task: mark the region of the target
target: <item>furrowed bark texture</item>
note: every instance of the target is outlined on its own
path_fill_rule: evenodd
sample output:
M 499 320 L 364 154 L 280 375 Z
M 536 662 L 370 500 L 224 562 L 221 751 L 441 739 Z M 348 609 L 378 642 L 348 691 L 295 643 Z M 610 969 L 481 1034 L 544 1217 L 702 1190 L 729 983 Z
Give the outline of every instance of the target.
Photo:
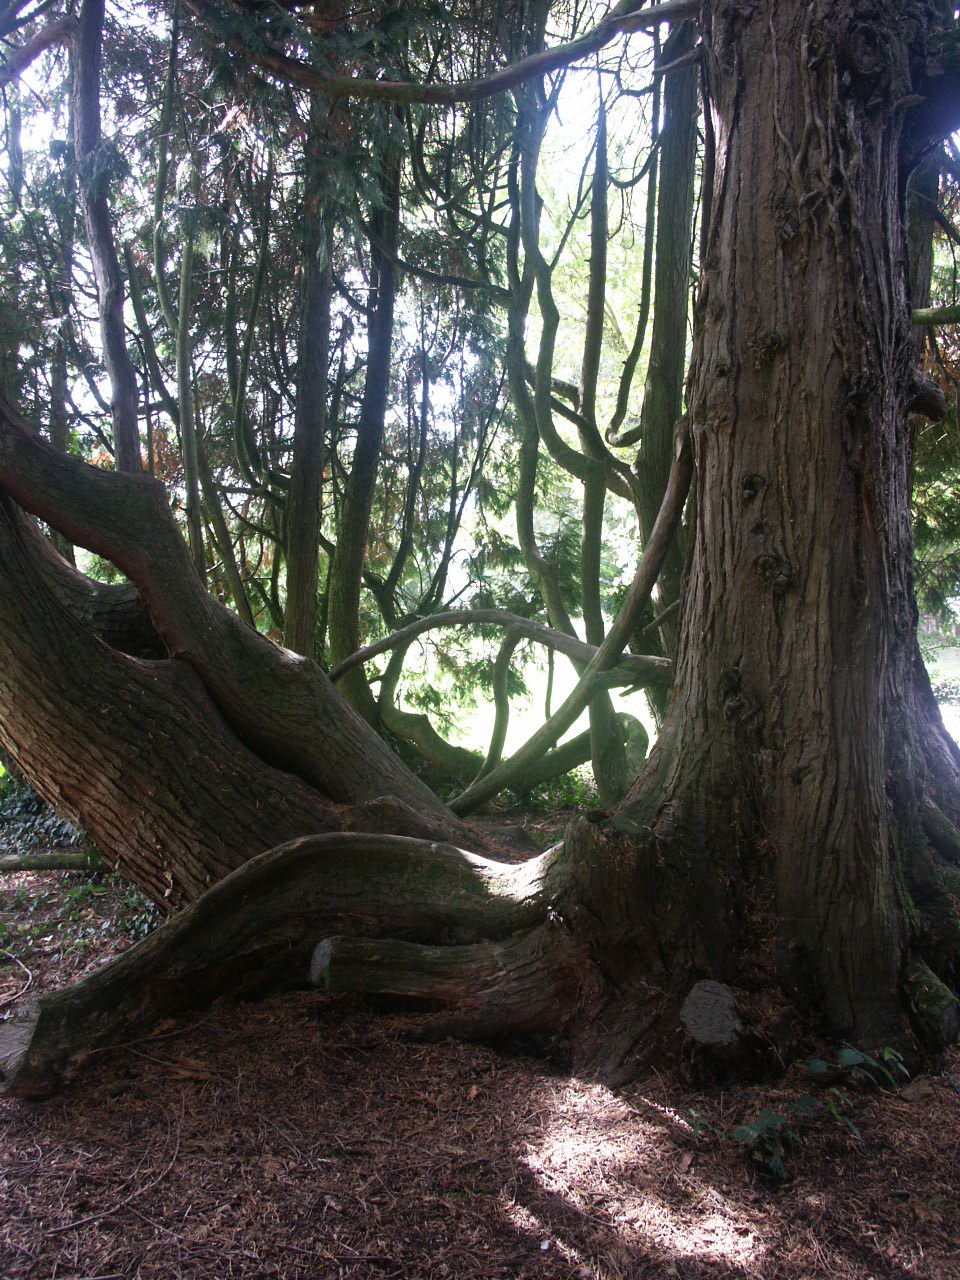
M 172 908 L 197 897 L 213 882 L 280 839 L 332 830 L 389 830 L 415 836 L 464 838 L 459 824 L 337 694 L 319 668 L 262 638 L 206 594 L 157 483 L 96 470 L 58 453 L 30 432 L 0 399 L 0 482 L 68 538 L 117 560 L 134 584 L 111 590 L 90 582 L 58 557 L 7 496 L 0 517 L 0 738 L 32 783 L 62 814 L 82 825 L 106 856 L 154 898 Z
M 915 697 L 913 559 L 909 512 L 907 411 L 913 350 L 906 293 L 900 158 L 912 47 L 920 25 L 903 21 L 906 5 L 887 5 L 865 25 L 856 2 L 740 4 L 716 0 L 703 13 L 707 89 L 716 140 L 716 170 L 688 396 L 698 498 L 678 658 L 677 697 L 650 764 L 619 816 L 624 829 L 651 829 L 692 861 L 703 897 L 704 947 L 714 977 L 734 976 L 747 920 L 727 886 L 753 882 L 778 926 L 782 978 L 817 1002 L 837 1031 L 867 1038 L 892 1034 L 898 1020 L 903 961 L 920 934 L 903 902 L 925 778 L 923 738 L 935 711 Z

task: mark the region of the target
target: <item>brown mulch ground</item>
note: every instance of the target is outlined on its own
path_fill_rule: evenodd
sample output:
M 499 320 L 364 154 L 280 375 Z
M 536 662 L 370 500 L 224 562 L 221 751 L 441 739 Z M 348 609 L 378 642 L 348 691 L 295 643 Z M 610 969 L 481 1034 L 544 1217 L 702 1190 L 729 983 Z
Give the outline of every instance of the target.
M 0 1099 L 0 1278 L 273 1277 L 325 1280 L 341 1277 L 763 1277 L 924 1277 L 960 1280 L 960 1052 L 948 1055 L 941 1072 L 912 1082 L 898 1092 L 830 1095 L 842 1118 L 796 1119 L 793 1104 L 811 1086 L 800 1064 L 774 1087 L 694 1090 L 668 1068 L 620 1091 L 553 1072 L 543 1061 L 473 1045 L 417 1042 L 415 1020 L 309 993 L 216 1009 L 201 1020 L 102 1056 L 66 1094 L 40 1105 Z M 0 880 L 0 1018 L 38 990 L 69 982 L 145 928 L 143 912 L 116 881 L 49 872 Z M 778 1186 L 747 1157 L 732 1131 L 766 1107 L 788 1117 L 800 1141 L 786 1156 L 787 1182 Z

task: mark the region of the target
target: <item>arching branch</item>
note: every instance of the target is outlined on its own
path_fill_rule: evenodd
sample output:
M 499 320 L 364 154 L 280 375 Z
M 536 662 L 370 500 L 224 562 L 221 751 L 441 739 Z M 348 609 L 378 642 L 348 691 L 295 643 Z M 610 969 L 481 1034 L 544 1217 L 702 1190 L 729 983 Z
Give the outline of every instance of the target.
M 558 651 L 576 662 L 587 663 L 596 655 L 597 648 L 569 635 L 532 620 L 501 609 L 468 609 L 443 612 L 418 619 L 394 633 L 357 651 L 335 667 L 329 675 L 334 683 L 347 671 L 397 647 L 408 644 L 419 635 L 435 629 L 453 626 L 480 626 L 489 625 L 515 630 L 523 637 Z M 626 655 L 617 662 L 617 671 L 623 675 L 623 684 L 638 687 L 653 685 L 669 687 L 673 678 L 673 668 L 669 660 L 653 657 Z
M 527 81 L 559 70 L 602 49 L 617 37 L 696 15 L 699 10 L 698 0 L 675 0 L 642 11 L 636 0 L 625 0 L 590 31 L 573 40 L 533 55 L 484 77 L 453 84 L 423 84 L 320 74 L 303 61 L 274 50 L 252 50 L 227 36 L 226 43 L 240 55 L 280 79 L 323 93 L 332 99 L 358 99 L 442 105 L 480 101 L 508 91 Z M 225 15 L 208 0 L 187 0 L 188 6 L 214 35 L 225 26 Z
M 676 434 L 674 460 L 662 505 L 637 573 L 622 607 L 603 642 L 584 671 L 578 684 L 555 714 L 509 759 L 454 800 L 450 807 L 461 816 L 471 813 L 525 773 L 531 764 L 548 750 L 587 707 L 598 686 L 622 653 L 648 600 L 682 513 L 692 474 L 692 459 L 689 435 L 685 419 L 681 419 Z

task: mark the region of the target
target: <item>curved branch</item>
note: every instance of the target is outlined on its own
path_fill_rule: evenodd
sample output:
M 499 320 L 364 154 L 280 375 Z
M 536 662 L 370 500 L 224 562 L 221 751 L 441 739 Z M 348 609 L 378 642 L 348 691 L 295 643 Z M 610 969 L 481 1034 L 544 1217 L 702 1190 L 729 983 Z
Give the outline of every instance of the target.
M 651 118 L 651 147 L 648 164 L 640 301 L 633 344 L 624 362 L 619 381 L 615 409 L 605 433 L 607 445 L 618 448 L 626 447 L 637 442 L 641 434 L 639 425 L 621 432 L 621 428 L 627 413 L 633 378 L 643 350 L 650 308 L 658 181 L 661 82 L 658 77 L 654 82 Z
M 358 99 L 443 105 L 480 101 L 508 91 L 532 79 L 550 74 L 600 50 L 617 37 L 696 15 L 699 10 L 699 0 L 675 0 L 641 11 L 635 0 L 625 0 L 590 31 L 573 40 L 533 55 L 484 77 L 455 84 L 424 84 L 321 74 L 300 60 L 273 50 L 255 50 L 227 36 L 226 43 L 240 55 L 279 78 L 325 94 L 332 99 Z M 225 16 L 207 0 L 186 0 L 189 8 L 214 33 L 224 26 Z
M 474 781 L 478 781 L 492 771 L 500 762 L 509 722 L 510 709 L 507 679 L 513 654 L 522 637 L 522 632 L 513 626 L 508 630 L 503 638 L 495 661 L 493 683 L 495 710 L 495 720 L 487 753 L 482 765 Z
M 532 763 L 546 752 L 587 707 L 600 682 L 619 658 L 646 605 L 681 517 L 692 474 L 692 454 L 686 420 L 681 418 L 676 431 L 674 459 L 662 505 L 637 573 L 622 607 L 603 642 L 584 671 L 578 684 L 552 718 L 543 725 L 514 756 L 454 800 L 449 807 L 461 817 L 472 812 L 522 775 Z
M 418 619 L 389 636 L 358 650 L 332 669 L 330 679 L 335 683 L 349 670 L 395 648 L 408 643 L 421 634 L 441 627 L 470 625 L 490 625 L 517 630 L 523 637 L 560 652 L 575 662 L 587 663 L 597 654 L 597 648 L 556 629 L 501 609 L 466 609 L 443 612 Z M 624 676 L 623 682 L 640 688 L 655 685 L 669 688 L 673 681 L 673 667 L 668 659 L 646 656 L 626 655 L 619 660 L 616 670 Z

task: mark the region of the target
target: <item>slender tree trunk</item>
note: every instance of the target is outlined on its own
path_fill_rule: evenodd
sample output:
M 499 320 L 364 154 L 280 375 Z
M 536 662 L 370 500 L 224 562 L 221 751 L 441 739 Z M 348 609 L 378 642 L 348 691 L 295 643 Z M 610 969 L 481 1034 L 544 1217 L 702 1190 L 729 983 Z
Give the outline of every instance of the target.
M 287 507 L 285 645 L 296 652 L 312 656 L 316 639 L 320 521 L 326 408 L 332 285 L 329 258 L 330 247 L 316 191 L 307 193 L 307 224 L 301 271 L 300 318 L 294 446 Z
M 639 507 L 642 539 L 645 544 L 658 513 L 669 474 L 674 426 L 683 409 L 683 384 L 687 351 L 691 233 L 695 188 L 694 180 L 697 149 L 698 68 L 694 65 L 667 74 L 664 90 L 664 122 L 661 137 L 661 173 L 658 194 L 654 319 L 641 416 L 641 446 L 636 466 L 640 493 Z M 660 577 L 658 613 L 679 599 L 683 569 L 682 538 L 678 535 L 667 557 Z M 666 63 L 689 52 L 695 41 L 695 24 L 687 21 L 674 31 L 662 55 Z M 651 650 L 672 656 L 676 648 L 676 622 L 671 620 L 660 629 L 660 644 Z M 672 694 L 654 689 L 647 694 L 657 720 L 662 723 Z
M 337 663 L 360 647 L 359 607 L 366 542 L 380 460 L 390 376 L 390 361 L 397 282 L 395 260 L 399 227 L 401 154 L 393 149 L 385 157 L 382 183 L 383 206 L 373 218 L 374 234 L 371 246 L 374 285 L 371 291 L 372 308 L 368 334 L 367 369 L 352 465 L 344 496 L 329 587 L 328 626 L 331 660 Z M 343 681 L 342 692 L 371 723 L 376 721 L 376 706 L 362 671 L 354 671 Z
M 75 167 L 70 167 L 64 196 L 63 229 L 58 268 L 54 280 L 53 310 L 58 322 L 51 371 L 50 436 L 52 445 L 60 452 L 66 452 L 68 447 L 68 423 L 67 408 L 69 343 L 67 328 L 72 323 L 74 252 L 77 192 Z M 70 542 L 54 532 L 55 544 L 60 552 L 70 563 L 74 563 L 74 551 Z M 71 65 L 75 59 L 72 46 L 68 54 Z M 72 133 L 72 102 L 71 98 L 70 123 Z
M 608 171 L 606 109 L 601 96 L 598 106 L 597 147 L 591 195 L 591 246 L 586 319 L 580 382 L 580 412 L 584 421 L 579 431 L 581 450 L 594 463 L 584 482 L 580 568 L 580 594 L 585 636 L 589 644 L 600 647 L 605 631 L 601 599 L 601 564 L 607 483 L 605 466 L 607 451 L 597 427 L 596 408 L 605 315 L 608 225 Z M 619 721 L 608 692 L 604 690 L 590 702 L 589 719 L 593 772 L 602 804 L 611 805 L 621 801 L 632 780 Z
M 186 518 L 191 554 L 195 568 L 202 582 L 206 582 L 206 561 L 203 532 L 197 428 L 193 399 L 194 389 L 191 332 L 191 303 L 193 287 L 194 239 L 192 233 L 188 233 L 182 250 L 179 291 L 179 302 L 175 333 L 178 408 L 186 501 Z M 191 162 L 190 191 L 195 201 L 200 191 L 200 175 L 195 163 Z
M 123 472 L 138 474 L 141 470 L 138 424 L 138 383 L 127 348 L 123 313 L 124 285 L 113 236 L 107 195 L 110 175 L 108 157 L 102 145 L 100 110 L 100 80 L 104 0 L 82 0 L 75 56 L 73 89 L 74 141 L 88 245 L 97 285 L 103 358 L 110 381 L 116 467 Z

